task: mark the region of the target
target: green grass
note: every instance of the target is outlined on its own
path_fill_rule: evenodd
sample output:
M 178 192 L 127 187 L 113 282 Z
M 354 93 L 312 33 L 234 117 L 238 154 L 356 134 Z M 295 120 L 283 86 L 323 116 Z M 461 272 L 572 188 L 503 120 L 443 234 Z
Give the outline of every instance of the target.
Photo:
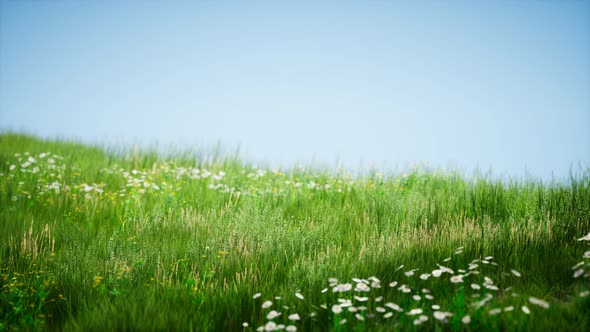
M 578 330 L 590 327 L 590 281 L 589 241 L 576 241 L 590 232 L 590 171 L 572 176 L 568 183 L 545 184 L 531 181 L 501 182 L 487 178 L 466 181 L 461 175 L 417 170 L 397 178 L 376 173 L 362 176 L 296 168 L 285 172 L 254 168 L 234 158 L 185 153 L 164 157 L 152 152 L 101 149 L 63 141 L 42 140 L 32 137 L 7 133 L 0 135 L 0 330 L 187 330 L 206 331 L 253 330 L 266 324 L 271 309 L 282 313 L 273 322 L 297 327 L 299 331 L 436 330 Z M 422 280 L 420 274 L 433 274 L 440 264 L 454 271 Z M 357 311 L 351 313 L 345 303 L 342 313 L 334 314 L 340 299 L 348 299 Z M 437 321 L 432 304 L 453 315 Z M 369 292 L 355 291 L 358 282 L 352 278 L 366 279 Z M 334 293 L 333 289 L 349 282 L 352 290 Z M 530 297 L 544 300 L 550 307 L 531 303 Z M 451 283 L 451 276 L 464 275 L 463 282 Z M 296 312 L 302 318 L 293 322 L 287 317 Z M 267 299 L 273 302 L 270 308 L 261 308 Z M 423 314 L 411 315 L 411 309 L 421 309 Z M 467 315 L 472 319 L 468 325 L 460 321 Z M 574 271 L 581 268 L 583 274 L 574 279 Z M 404 312 L 395 311 L 391 302 L 400 306 Z M 531 310 L 529 316 L 522 311 L 523 304 Z M 421 316 L 429 319 L 415 326 Z M 418 268 L 412 276 L 404 273 Z M 495 307 L 503 311 L 493 316 Z

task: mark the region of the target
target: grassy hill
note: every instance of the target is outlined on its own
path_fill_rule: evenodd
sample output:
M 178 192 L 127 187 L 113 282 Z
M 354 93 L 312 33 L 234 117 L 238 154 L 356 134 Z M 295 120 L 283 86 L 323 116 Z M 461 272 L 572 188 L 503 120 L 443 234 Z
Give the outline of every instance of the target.
M 590 241 L 578 240 L 590 232 L 590 171 L 576 175 L 567 183 L 546 184 L 523 181 L 507 183 L 484 179 L 466 181 L 459 175 L 417 170 L 397 178 L 377 173 L 363 176 L 294 168 L 287 172 L 252 167 L 234 159 L 205 158 L 187 153 L 164 157 L 154 153 L 131 150 L 124 153 L 62 141 L 52 141 L 14 134 L 1 134 L 0 143 L 0 331 L 25 329 L 88 330 L 166 330 L 235 331 L 280 328 L 303 331 L 428 330 L 578 330 L 590 327 Z

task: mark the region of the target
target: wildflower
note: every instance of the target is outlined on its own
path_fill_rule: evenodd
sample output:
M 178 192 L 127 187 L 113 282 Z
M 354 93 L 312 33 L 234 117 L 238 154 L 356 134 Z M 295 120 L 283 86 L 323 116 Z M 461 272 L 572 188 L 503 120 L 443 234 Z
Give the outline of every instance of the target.
M 545 301 L 534 297 L 530 297 L 529 300 L 529 302 L 536 305 L 546 309 L 549 308 L 549 303 Z
M 502 309 L 500 308 L 495 308 L 488 311 L 489 315 L 491 315 L 491 316 L 500 314 L 502 311 Z
M 468 269 L 471 270 L 476 269 L 478 266 L 478 264 L 474 264 L 472 263 L 468 265 Z
M 471 317 L 469 315 L 465 315 L 467 316 L 462 317 L 461 321 L 463 322 L 461 323 L 468 324 L 471 322 Z
M 386 312 L 386 309 L 383 307 L 379 307 L 378 305 L 375 310 L 380 313 L 382 313 Z
M 423 310 L 419 308 L 415 308 L 417 309 L 411 309 L 409 313 L 408 311 L 408 315 L 418 315 L 423 313 Z
M 369 298 L 367 297 L 362 297 L 354 296 L 354 298 L 358 301 L 363 302 L 368 301 Z
M 583 257 L 586 258 L 590 258 L 590 251 L 587 251 L 585 252 Z
M 253 295 L 253 299 L 256 299 L 260 297 L 261 295 L 261 293 L 257 293 Z
M 342 307 L 339 305 L 333 305 L 332 307 L 332 311 L 334 314 L 338 314 L 342 312 Z
M 387 318 L 385 319 L 389 318 L 393 316 L 393 313 L 391 312 L 387 312 L 389 313 L 385 313 L 383 316 L 383 318 Z
M 369 286 L 364 283 L 357 283 L 356 288 L 355 286 L 355 291 L 358 292 L 369 292 L 370 290 Z
M 324 293 L 328 291 L 328 288 L 323 288 L 325 289 L 322 289 L 321 293 Z
M 428 316 L 424 315 L 420 315 L 418 319 L 422 321 L 423 322 L 429 321 L 428 320 Z
M 451 276 L 450 280 L 452 283 L 456 283 L 463 282 L 462 277 L 463 279 L 463 275 L 457 275 L 452 277 Z
M 430 276 L 430 274 L 424 273 L 420 275 L 420 279 L 425 280 L 427 280 Z
M 509 307 L 504 307 L 504 309 L 502 309 L 506 312 L 509 312 L 514 310 L 514 307 L 512 306 L 507 306 Z
M 394 281 L 390 283 L 389 286 L 392 287 L 396 287 L 398 283 L 397 281 Z
M 418 295 L 413 295 L 413 299 L 417 301 L 420 301 L 421 299 L 422 298 Z
M 587 234 L 587 235 L 583 237 L 578 239 L 578 241 L 590 241 L 590 233 Z
M 300 299 L 303 300 L 304 298 L 304 296 L 303 295 L 299 293 L 295 293 L 295 296 Z
M 530 314 L 530 310 L 527 306 L 523 305 L 521 308 L 522 312 L 528 315 Z
M 521 274 L 517 271 L 513 269 L 511 271 L 513 275 L 515 275 L 517 277 L 521 277 Z
M 420 319 L 414 319 L 413 323 L 416 327 L 417 326 L 423 323 Z
M 337 284 L 338 283 L 338 279 L 331 277 L 332 278 L 328 278 L 329 283 Z
M 270 311 L 267 315 L 267 319 L 271 320 L 281 315 L 281 313 L 274 310 Z
M 432 305 L 431 308 L 435 310 L 439 310 L 440 309 L 440 305 Z
M 9 171 L 13 171 L 16 167 L 16 165 L 10 165 L 9 170 Z
M 297 330 L 296 326 L 292 325 L 289 325 L 284 329 L 288 332 L 292 332 L 297 331 Z
M 574 273 L 573 277 L 576 278 L 580 277 L 584 272 L 584 270 L 580 268 L 581 269 L 576 270 Z
M 272 306 L 273 302 L 272 304 L 272 301 L 266 301 L 262 304 L 261 308 L 263 308 L 264 309 L 269 307 Z
M 409 277 L 414 275 L 415 271 L 419 270 L 417 269 L 413 269 L 415 270 L 411 270 L 403 273 L 405 274 L 405 275 Z
M 264 327 L 264 331 L 275 331 L 277 328 L 277 324 L 272 321 L 269 321 Z
M 381 302 L 383 300 L 383 296 L 378 296 L 380 297 L 376 297 L 375 300 L 377 302 Z
M 444 313 L 440 311 L 435 311 L 433 315 L 437 320 L 444 320 L 446 317 L 445 313 Z
M 427 300 L 431 300 L 434 299 L 434 296 L 430 295 L 432 294 L 427 294 L 424 296 Z
M 340 321 L 340 325 L 344 325 L 347 321 L 347 319 L 343 319 Z
M 475 290 L 477 290 L 481 289 L 481 286 L 477 284 L 471 284 L 471 288 Z
M 384 304 L 385 306 L 390 308 L 395 311 L 399 312 L 403 312 L 403 309 L 398 305 L 394 303 L 389 302 Z
M 350 312 L 356 312 L 359 310 L 355 307 L 351 306 L 346 309 Z
M 447 267 L 443 266 L 439 264 L 436 265 L 440 268 L 438 269 L 441 270 L 444 274 L 445 272 L 448 273 L 453 274 L 454 272 L 453 270 Z
M 364 318 L 361 314 L 357 313 L 356 315 L 355 313 L 355 317 L 358 319 L 356 320 L 364 320 Z
M 405 266 L 403 264 L 401 265 L 397 268 L 396 269 L 395 271 L 397 271 L 403 268 Z M 590 234 L 589 235 L 590 237 Z
M 587 291 L 583 291 L 579 293 L 579 296 L 582 297 L 588 297 L 586 296 L 590 295 L 590 291 L 586 290 Z
M 248 322 L 244 322 L 242 325 L 244 326 L 242 327 L 248 327 L 249 326 Z
M 295 313 L 288 316 L 289 321 L 290 320 L 300 320 L 300 315 L 299 317 L 298 313 Z

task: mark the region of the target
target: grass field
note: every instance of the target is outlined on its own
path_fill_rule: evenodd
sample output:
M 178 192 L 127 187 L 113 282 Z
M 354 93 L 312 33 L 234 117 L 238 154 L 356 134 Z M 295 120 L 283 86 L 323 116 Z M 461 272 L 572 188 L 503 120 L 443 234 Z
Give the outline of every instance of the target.
M 163 157 L 148 151 L 118 151 L 7 133 L 0 135 L 0 330 L 171 330 L 228 331 L 284 329 L 290 331 L 466 330 L 577 330 L 590 329 L 590 242 L 583 239 L 590 230 L 590 171 L 574 174 L 568 182 L 547 184 L 529 181 L 500 182 L 488 179 L 465 180 L 461 175 L 420 170 L 396 177 L 377 173 L 360 176 L 295 167 L 288 171 L 254 168 L 235 159 L 184 153 Z

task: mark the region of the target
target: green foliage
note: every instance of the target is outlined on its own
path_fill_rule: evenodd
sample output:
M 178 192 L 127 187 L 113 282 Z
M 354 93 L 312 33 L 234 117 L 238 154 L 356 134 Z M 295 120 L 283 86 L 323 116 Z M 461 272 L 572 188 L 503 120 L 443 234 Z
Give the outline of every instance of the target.
M 501 181 L 487 178 L 467 180 L 455 173 L 442 174 L 419 168 L 401 176 L 385 176 L 377 172 L 356 176 L 342 172 L 331 173 L 297 167 L 288 170 L 259 168 L 211 153 L 183 151 L 165 156 L 149 151 L 105 149 L 61 141 L 42 140 L 16 134 L 1 134 L 0 139 L 0 270 L 0 330 L 191 330 L 204 331 L 253 330 L 268 323 L 271 309 L 282 313 L 269 321 L 306 331 L 427 330 L 571 330 L 588 327 L 590 255 L 586 241 L 575 241 L 590 231 L 590 171 L 574 174 L 568 182 Z M 330 309 L 347 298 L 358 311 L 336 314 Z M 334 287 L 349 282 L 353 288 L 346 292 L 333 292 Z M 356 284 L 363 278 L 369 285 L 369 291 L 354 290 Z M 435 278 L 438 263 L 453 270 Z M 530 296 L 547 302 L 549 309 L 531 302 Z M 395 303 L 405 310 L 399 313 L 384 303 Z M 452 313 L 438 321 L 433 312 Z M 465 279 L 454 284 L 449 278 L 460 275 Z M 274 303 L 269 309 L 260 307 L 267 299 Z M 421 309 L 422 314 L 410 315 L 410 309 Z M 415 322 L 423 313 L 429 320 Z M 287 318 L 297 312 L 300 321 Z M 522 305 L 530 309 L 529 316 L 522 311 Z M 472 320 L 468 325 L 462 321 L 467 315 Z

